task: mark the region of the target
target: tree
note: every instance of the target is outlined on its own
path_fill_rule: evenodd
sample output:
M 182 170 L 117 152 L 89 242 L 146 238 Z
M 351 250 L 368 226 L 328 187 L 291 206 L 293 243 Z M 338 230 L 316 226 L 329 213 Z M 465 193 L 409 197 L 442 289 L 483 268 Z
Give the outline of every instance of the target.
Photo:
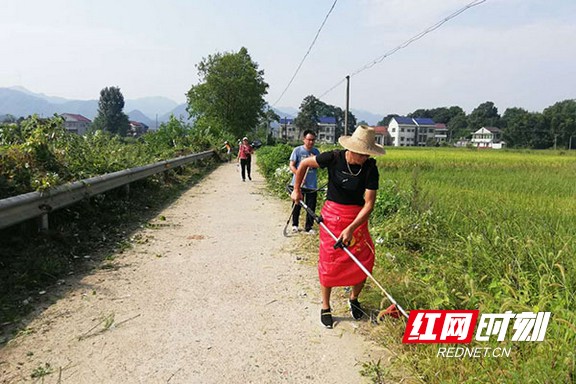
M 497 127 L 501 126 L 500 121 L 500 115 L 498 114 L 498 110 L 495 106 L 493 102 L 488 101 L 481 104 L 471 112 L 471 113 L 468 117 L 468 128 L 473 132 L 474 132 L 482 127 Z
M 298 127 L 299 131 L 298 136 L 306 129 L 311 129 L 317 132 L 318 130 L 318 122 L 320 117 L 334 117 L 336 121 L 335 137 L 342 135 L 344 131 L 345 111 L 338 107 L 324 103 L 312 95 L 308 95 L 303 101 L 300 107 L 300 111 L 294 121 L 294 125 Z M 349 110 L 348 115 L 348 134 L 350 134 L 354 131 L 356 124 L 356 118 Z
M 263 112 L 265 101 L 263 96 L 267 94 L 268 84 L 263 80 L 264 71 L 258 69 L 258 64 L 252 60 L 246 48 L 242 47 L 237 53 L 217 53 L 204 58 L 197 66 L 200 81 L 198 85 L 193 85 L 187 94 L 188 105 L 187 110 L 191 116 L 196 118 L 196 124 L 207 127 L 212 127 L 229 133 L 236 137 L 242 137 L 248 132 L 255 129 Z
M 457 115 L 451 118 L 447 125 L 450 141 L 454 141 L 463 138 L 468 137 L 471 133 L 468 127 L 468 123 L 467 118 L 465 114 L 460 114 L 462 115 Z
M 400 115 L 394 114 L 389 114 L 386 116 L 376 124 L 379 126 L 388 126 L 389 123 L 393 117 L 397 117 Z
M 92 125 L 93 129 L 107 131 L 121 136 L 125 136 L 129 128 L 129 120 L 127 115 L 123 113 L 124 104 L 124 98 L 118 87 L 107 87 L 101 90 L 99 102 L 98 113 Z
M 412 113 L 408 114 L 407 117 L 418 118 L 433 118 L 433 115 L 432 110 L 424 109 L 418 109 Z
M 310 96 L 305 97 L 300 106 L 300 110 L 298 114 L 294 120 L 294 125 L 298 127 L 299 131 L 298 137 L 300 137 L 300 133 L 305 130 L 310 129 L 316 132 L 318 131 L 318 121 L 320 116 L 319 111 L 322 107 L 322 102 L 318 99 L 312 95 L 308 95 Z
M 272 144 L 273 140 L 272 137 L 272 133 L 270 129 L 270 123 L 274 121 L 280 122 L 280 117 L 267 103 L 264 109 L 264 111 L 260 119 L 258 129 L 257 136 L 265 139 L 267 144 Z
M 565 100 L 557 103 L 543 110 L 544 123 L 553 140 L 555 140 L 557 146 L 562 146 L 569 147 L 571 138 L 572 138 L 572 147 L 573 149 L 576 142 L 576 100 Z
M 515 107 L 506 109 L 502 117 L 503 139 L 509 147 L 521 147 L 528 148 L 533 145 L 534 133 L 533 119 L 530 113 L 524 109 Z

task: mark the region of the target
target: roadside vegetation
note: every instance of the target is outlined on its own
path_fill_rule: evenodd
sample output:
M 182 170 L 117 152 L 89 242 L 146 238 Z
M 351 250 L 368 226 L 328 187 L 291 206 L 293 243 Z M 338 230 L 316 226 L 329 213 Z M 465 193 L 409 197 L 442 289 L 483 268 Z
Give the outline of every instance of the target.
M 189 114 L 193 124 L 173 117 L 156 130 L 145 133 L 130 130 L 128 118 L 123 112 L 124 98 L 118 87 L 105 87 L 100 93 L 97 115 L 87 135 L 71 134 L 64 129 L 62 118 L 56 116 L 47 119 L 35 116 L 10 120 L 0 125 L 0 199 L 35 191 L 47 191 L 57 186 L 95 176 L 148 164 L 206 150 L 214 150 L 223 155 L 222 148 L 225 139 L 234 144 L 243 135 L 266 142 L 268 135 L 268 122 L 280 119 L 264 101 L 268 86 L 263 77 L 264 73 L 252 59 L 244 47 L 237 52 L 218 53 L 204 58 L 197 66 L 200 81 L 187 92 Z M 50 214 L 50 230 L 39 233 L 34 220 L 0 230 L 0 328 L 14 324 L 36 306 L 46 286 L 62 283 L 62 277 L 78 273 L 86 266 L 85 260 L 97 261 L 130 246 L 132 232 L 142 226 L 146 226 L 159 210 L 213 168 L 217 161 L 201 160 L 187 166 L 165 172 L 131 184 L 129 197 L 123 191 L 112 190 Z M 0 344 L 5 340 L 0 331 Z
M 440 148 L 393 148 L 377 159 L 381 177 L 376 206 L 371 218 L 371 232 L 376 244 L 377 258 L 374 275 L 405 309 L 479 309 L 481 313 L 502 313 L 509 310 L 515 313 L 548 311 L 552 313 L 544 342 L 510 342 L 513 332 L 511 326 L 504 342 L 474 342 L 467 346 L 511 348 L 511 357 L 457 358 L 437 358 L 438 344 L 401 344 L 406 322 L 386 317 L 371 335 L 397 356 L 389 367 L 376 362 L 365 368 L 375 382 L 401 381 L 431 383 L 526 382 L 552 383 L 573 382 L 576 377 L 576 360 L 573 346 L 576 342 L 576 259 L 576 155 L 558 151 L 505 151 Z M 282 191 L 287 179 L 281 168 L 287 161 L 286 150 L 269 148 L 258 157 L 273 190 Z M 372 308 L 385 308 L 389 304 L 369 282 L 365 297 Z
M 14 324 L 37 305 L 47 287 L 59 284 L 70 275 L 81 274 L 86 268 L 97 267 L 99 261 L 130 246 L 133 231 L 145 225 L 167 204 L 178 197 L 181 192 L 197 181 L 217 164 L 217 160 L 201 160 L 184 167 L 175 169 L 132 183 L 128 197 L 123 190 L 112 190 L 57 211 L 50 213 L 50 231 L 38 232 L 36 220 L 32 220 L 8 228 L 0 229 L 0 324 Z M 64 131 L 61 118 L 41 119 L 34 116 L 17 125 L 0 125 L 0 199 L 33 191 L 44 191 L 61 184 L 215 148 L 220 139 L 195 130 L 181 121 L 173 118 L 158 130 L 137 138 L 125 138 L 100 130 L 81 136 Z

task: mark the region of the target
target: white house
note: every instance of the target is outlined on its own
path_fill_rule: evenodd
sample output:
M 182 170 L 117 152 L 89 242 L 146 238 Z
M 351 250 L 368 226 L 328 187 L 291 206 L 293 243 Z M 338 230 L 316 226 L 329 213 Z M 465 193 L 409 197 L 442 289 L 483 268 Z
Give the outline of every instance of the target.
M 436 124 L 431 118 L 414 118 L 399 116 L 397 116 L 392 118 L 388 126 L 388 131 L 391 136 L 393 146 L 426 146 L 428 141 L 431 139 L 435 140 Z
M 320 117 L 318 123 L 318 129 L 317 136 L 318 142 L 323 143 L 336 143 L 336 117 Z
M 289 141 L 294 141 L 298 134 L 298 129 L 294 126 L 292 118 L 280 118 L 279 125 L 276 137 Z
M 434 138 L 436 143 L 446 142 L 448 137 L 448 129 L 446 125 L 442 123 L 437 123 L 435 126 L 435 131 Z
M 472 139 L 470 140 L 470 144 L 478 148 L 487 148 L 500 149 L 506 144 L 501 141 L 501 130 L 496 127 L 483 127 L 478 130 L 472 134 Z
M 333 117 L 319 117 L 317 124 L 317 141 L 320 143 L 336 143 L 336 119 Z M 303 130 L 298 127 L 294 124 L 294 119 L 288 118 L 281 118 L 279 122 L 279 126 L 276 133 L 276 137 L 284 139 L 290 142 L 298 142 L 302 140 L 301 135 Z

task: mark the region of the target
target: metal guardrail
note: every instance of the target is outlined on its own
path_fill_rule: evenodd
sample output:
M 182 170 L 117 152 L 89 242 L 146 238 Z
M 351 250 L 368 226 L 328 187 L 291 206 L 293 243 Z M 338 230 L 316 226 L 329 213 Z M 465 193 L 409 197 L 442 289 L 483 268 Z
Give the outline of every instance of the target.
M 137 180 L 145 178 L 154 174 L 166 171 L 188 163 L 215 155 L 215 151 L 207 151 L 185 156 L 139 167 L 133 168 L 98 176 L 59 186 L 50 190 L 39 192 L 32 192 L 0 200 L 0 229 L 5 228 L 32 218 L 42 216 L 46 217 L 49 212 L 62 208 L 94 195 L 126 185 Z

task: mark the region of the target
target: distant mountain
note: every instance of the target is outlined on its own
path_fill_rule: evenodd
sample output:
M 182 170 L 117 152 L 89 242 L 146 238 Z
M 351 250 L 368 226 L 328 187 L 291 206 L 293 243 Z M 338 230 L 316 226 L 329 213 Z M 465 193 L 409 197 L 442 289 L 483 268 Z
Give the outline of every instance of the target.
M 383 116 L 366 111 L 362 110 L 351 109 L 351 111 L 359 122 L 363 120 L 372 125 L 376 125 L 378 121 L 382 120 Z M 294 118 L 298 115 L 299 111 L 298 109 L 290 107 L 281 107 L 277 108 L 271 108 L 282 118 Z
M 362 110 L 351 109 L 350 111 L 354 114 L 358 123 L 363 120 L 367 122 L 369 125 L 374 126 L 380 121 L 382 120 L 384 116 L 383 115 L 375 114 L 374 113 Z
M 98 100 L 73 100 L 39 94 L 30 91 L 22 87 L 11 87 L 9 88 L 0 88 L 0 115 L 10 114 L 17 118 L 22 116 L 25 117 L 34 114 L 44 117 L 48 117 L 55 114 L 68 113 L 80 114 L 92 120 L 96 117 L 98 108 Z M 125 107 L 124 111 L 130 110 L 135 112 L 133 120 L 142 122 L 152 127 L 156 127 L 156 114 L 160 123 L 169 119 L 167 117 L 164 121 L 161 117 L 174 111 L 178 116 L 183 108 L 185 113 L 185 104 L 179 105 L 172 100 L 162 97 L 147 97 L 133 100 L 125 100 Z M 151 126 L 148 122 L 152 122 Z
M 21 86 L 14 86 L 7 88 L 17 91 L 36 97 L 40 98 L 51 103 L 57 104 L 62 103 L 69 101 L 69 100 L 64 98 L 51 96 L 48 96 L 41 93 L 36 93 L 32 92 L 25 88 Z
M 147 97 L 143 98 L 135 99 L 125 101 L 125 110 L 138 110 L 151 119 L 155 119 L 157 114 L 158 118 L 159 117 L 169 112 L 178 107 L 178 103 L 170 99 L 163 97 Z
M 0 88 L 0 116 L 8 114 L 18 117 L 24 117 L 34 114 L 44 117 L 48 117 L 55 114 L 68 113 L 80 114 L 92 120 L 97 116 L 98 100 L 73 100 L 36 93 L 21 87 L 17 87 Z M 125 111 L 130 111 L 129 115 L 131 120 L 143 122 L 151 128 L 156 128 L 156 120 L 160 124 L 168 121 L 171 114 L 188 122 L 190 121 L 188 112 L 186 111 L 187 103 L 179 104 L 172 100 L 164 97 L 145 97 L 140 99 L 125 100 Z M 363 120 L 374 126 L 383 116 L 366 111 L 351 109 L 359 122 Z M 295 118 L 300 110 L 292 107 L 272 108 L 282 118 Z
M 165 122 L 169 121 L 170 116 L 173 115 L 178 119 L 182 119 L 186 122 L 191 120 L 188 111 L 186 110 L 187 106 L 188 105 L 184 103 L 177 106 L 173 109 L 162 116 L 158 118 L 160 122 Z
M 156 121 L 149 118 L 139 110 L 133 110 L 127 114 L 129 118 L 130 121 L 135 121 L 140 122 L 145 124 L 151 129 L 156 129 Z
M 299 111 L 298 109 L 290 107 L 283 107 L 275 108 L 273 107 L 274 112 L 280 116 L 280 118 L 286 118 L 290 119 L 294 118 L 298 115 Z

